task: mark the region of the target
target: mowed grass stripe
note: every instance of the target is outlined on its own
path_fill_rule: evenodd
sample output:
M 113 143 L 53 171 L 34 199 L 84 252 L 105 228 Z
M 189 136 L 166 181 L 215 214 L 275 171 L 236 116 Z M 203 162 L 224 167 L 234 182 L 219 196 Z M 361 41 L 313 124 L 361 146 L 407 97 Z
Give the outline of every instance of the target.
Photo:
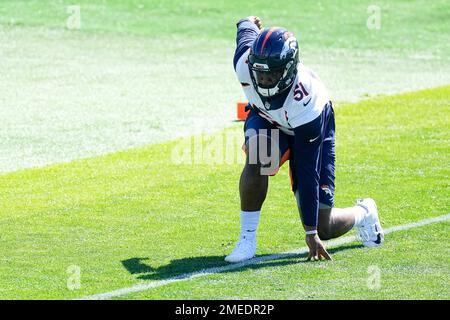
M 236 21 L 255 9 L 254 3 L 235 0 L 212 3 L 208 0 L 187 1 L 123 0 L 77 0 L 75 4 L 70 1 L 38 0 L 2 0 L 0 4 L 0 74 L 4 75 L 0 80 L 1 140 L 0 173 L 90 157 L 189 135 L 203 128 L 210 130 L 226 128 L 234 117 L 234 103 L 244 97 L 231 65 L 235 43 Z M 392 94 L 450 83 L 450 51 L 448 15 L 450 6 L 447 0 L 426 1 L 386 0 L 376 1 L 382 13 L 382 28 L 375 30 L 367 28 L 367 19 L 372 16 L 366 11 L 373 6 L 372 0 L 360 0 L 344 2 L 325 2 L 319 8 L 316 1 L 288 1 L 281 6 L 273 1 L 265 2 L 258 11 L 266 26 L 284 26 L 296 34 L 300 42 L 302 61 L 320 75 L 335 101 L 353 101 L 380 93 Z M 81 15 L 81 30 L 69 30 L 67 26 L 72 5 L 79 6 Z M 345 23 L 335 24 L 336 15 Z
M 0 293 L 1 298 L 76 298 L 135 285 L 140 276 L 139 269 L 129 270 L 124 267 L 124 262 L 140 258 L 150 271 L 160 270 L 156 276 L 147 280 L 161 280 L 198 270 L 224 266 L 223 257 L 232 249 L 239 230 L 238 215 L 239 210 L 238 181 L 243 163 L 225 164 L 177 164 L 172 161 L 172 149 L 179 144 L 179 140 L 133 150 L 31 170 L 26 170 L 0 176 Z M 336 110 L 337 132 L 337 151 L 336 206 L 352 206 L 356 198 L 370 196 L 377 200 L 383 225 L 387 227 L 438 216 L 449 211 L 449 142 L 450 86 L 401 95 L 380 97 L 355 104 L 341 105 Z M 258 255 L 286 252 L 300 242 L 302 233 L 295 204 L 290 189 L 287 168 L 283 168 L 277 176 L 271 179 L 269 194 L 265 204 L 259 234 Z M 72 265 L 80 266 L 82 284 L 79 290 L 67 290 L 67 268 Z M 211 146 L 214 136 L 204 142 L 205 147 Z M 223 133 L 240 129 L 239 125 Z M 437 239 L 431 239 L 433 248 Z

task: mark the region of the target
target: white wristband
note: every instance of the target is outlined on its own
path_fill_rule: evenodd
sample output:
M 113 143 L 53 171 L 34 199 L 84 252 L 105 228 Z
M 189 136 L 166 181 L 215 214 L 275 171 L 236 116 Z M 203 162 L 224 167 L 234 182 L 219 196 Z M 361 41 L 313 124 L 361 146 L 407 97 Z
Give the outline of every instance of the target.
M 316 235 L 317 234 L 317 230 L 309 230 L 311 231 L 306 231 L 305 234 L 308 235 Z

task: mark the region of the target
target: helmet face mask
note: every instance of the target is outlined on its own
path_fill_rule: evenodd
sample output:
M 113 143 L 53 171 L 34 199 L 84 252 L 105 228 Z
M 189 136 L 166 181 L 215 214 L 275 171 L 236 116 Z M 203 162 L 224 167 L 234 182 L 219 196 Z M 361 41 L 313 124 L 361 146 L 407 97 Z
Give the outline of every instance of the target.
M 282 28 L 270 28 L 262 31 L 255 40 L 251 48 L 248 60 L 249 62 L 250 75 L 255 89 L 259 95 L 266 98 L 270 98 L 278 95 L 290 88 L 297 73 L 298 55 L 298 43 L 293 34 Z
M 255 79 L 258 84 L 258 86 L 264 89 L 269 89 L 275 87 L 281 79 L 285 70 L 282 68 L 274 68 L 270 70 L 266 71 L 262 71 L 254 68 L 252 68 L 253 75 Z

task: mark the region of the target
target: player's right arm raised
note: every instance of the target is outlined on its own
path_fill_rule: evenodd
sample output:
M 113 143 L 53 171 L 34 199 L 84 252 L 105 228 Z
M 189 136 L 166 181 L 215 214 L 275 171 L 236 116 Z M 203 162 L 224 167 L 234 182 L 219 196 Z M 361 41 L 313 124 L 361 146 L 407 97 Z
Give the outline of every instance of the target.
M 257 37 L 262 26 L 262 22 L 260 18 L 256 16 L 251 16 L 240 20 L 237 24 L 236 48 L 233 61 L 235 70 L 236 69 L 236 65 L 239 59 L 251 46 L 253 42 Z

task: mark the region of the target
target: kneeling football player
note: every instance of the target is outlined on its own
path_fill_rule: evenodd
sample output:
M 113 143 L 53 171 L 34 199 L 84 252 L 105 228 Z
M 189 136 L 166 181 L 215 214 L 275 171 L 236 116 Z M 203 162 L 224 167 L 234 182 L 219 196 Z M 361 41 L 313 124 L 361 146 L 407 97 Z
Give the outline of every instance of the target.
M 269 176 L 276 174 L 278 169 L 285 161 L 289 160 L 292 187 L 306 234 L 306 240 L 309 250 L 308 260 L 332 259 L 321 240 L 336 238 L 357 227 L 364 247 L 380 246 L 384 239 L 384 234 L 380 224 L 375 200 L 368 198 L 357 200 L 355 206 L 341 209 L 333 207 L 335 170 L 335 123 L 333 107 L 326 89 L 317 75 L 299 61 L 299 45 L 294 35 L 285 29 L 278 27 L 261 29 L 262 22 L 258 17 L 252 16 L 239 21 L 237 25 L 237 46 L 234 57 L 234 66 L 239 81 L 249 102 L 250 111 L 244 125 L 245 137 L 246 162 L 240 180 L 241 211 L 240 215 L 241 231 L 237 244 L 225 260 L 233 263 L 248 260 L 256 255 L 256 233 L 259 222 L 261 208 L 267 193 Z

